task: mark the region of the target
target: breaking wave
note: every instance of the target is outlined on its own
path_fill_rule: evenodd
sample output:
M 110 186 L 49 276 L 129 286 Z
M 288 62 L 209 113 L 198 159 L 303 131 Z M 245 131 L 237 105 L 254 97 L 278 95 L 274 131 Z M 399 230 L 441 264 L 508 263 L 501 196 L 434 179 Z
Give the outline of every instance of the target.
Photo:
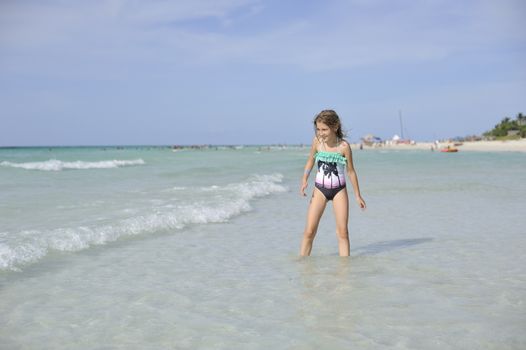
M 0 166 L 17 168 L 21 168 L 29 170 L 54 171 L 59 171 L 71 169 L 77 170 L 92 169 L 105 169 L 116 168 L 125 166 L 142 165 L 146 163 L 142 159 L 128 160 L 111 160 L 90 162 L 82 161 L 76 161 L 70 162 L 53 159 L 41 162 L 34 162 L 16 163 L 5 161 L 0 162 Z
M 51 251 L 78 251 L 88 248 L 93 245 L 98 245 L 118 240 L 122 237 L 153 233 L 169 230 L 178 230 L 191 224 L 201 224 L 225 222 L 237 215 L 251 210 L 250 202 L 256 198 L 287 191 L 286 187 L 281 184 L 283 176 L 279 173 L 270 175 L 254 175 L 245 182 L 220 186 L 211 186 L 191 189 L 198 192 L 207 192 L 207 196 L 197 196 L 201 199 L 182 205 L 166 205 L 154 208 L 144 215 L 135 216 L 115 221 L 111 223 L 88 226 L 66 227 L 47 230 L 28 230 L 17 232 L 0 232 L 0 270 L 18 270 L 21 266 L 36 262 L 44 257 Z

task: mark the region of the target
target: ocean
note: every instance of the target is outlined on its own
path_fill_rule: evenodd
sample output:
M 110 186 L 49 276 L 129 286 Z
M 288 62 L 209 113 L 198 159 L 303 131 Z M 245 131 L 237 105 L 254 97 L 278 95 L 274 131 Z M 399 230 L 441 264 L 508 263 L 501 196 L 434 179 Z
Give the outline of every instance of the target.
M 299 196 L 299 185 L 309 148 L 253 146 L 175 150 L 165 147 L 126 147 L 0 148 L 0 349 L 481 349 L 526 349 L 526 153 L 509 152 L 461 152 L 454 154 L 426 151 L 354 150 L 354 162 L 368 209 L 361 212 L 350 193 L 350 258 L 339 257 L 331 203 L 326 208 L 309 258 L 298 257 L 309 197 Z M 314 179 L 312 174 L 307 193 L 312 193 Z

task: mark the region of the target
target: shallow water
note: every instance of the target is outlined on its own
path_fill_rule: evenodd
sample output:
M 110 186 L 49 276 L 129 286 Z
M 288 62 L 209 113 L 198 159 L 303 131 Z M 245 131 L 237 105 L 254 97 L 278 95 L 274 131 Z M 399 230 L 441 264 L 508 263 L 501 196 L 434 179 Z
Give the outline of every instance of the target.
M 310 258 L 297 257 L 308 201 L 297 193 L 307 149 L 259 149 L 187 151 L 142 148 L 104 151 L 93 149 L 59 150 L 49 159 L 43 150 L 0 151 L 0 162 L 25 163 L 55 159 L 64 162 L 91 162 L 92 169 L 39 170 L 0 166 L 2 222 L 0 228 L 3 266 L 0 275 L 0 341 L 7 349 L 146 349 L 170 348 L 179 349 L 260 349 L 272 347 L 290 349 L 346 349 L 353 347 L 367 349 L 521 349 L 526 347 L 526 325 L 525 220 L 523 214 L 526 195 L 526 155 L 518 153 L 475 153 L 443 154 L 427 152 L 355 152 L 355 163 L 368 209 L 363 213 L 353 204 L 350 218 L 351 258 L 338 258 L 332 205 L 328 205 Z M 112 168 L 94 168 L 93 163 L 111 160 L 143 160 L 144 164 L 123 165 Z

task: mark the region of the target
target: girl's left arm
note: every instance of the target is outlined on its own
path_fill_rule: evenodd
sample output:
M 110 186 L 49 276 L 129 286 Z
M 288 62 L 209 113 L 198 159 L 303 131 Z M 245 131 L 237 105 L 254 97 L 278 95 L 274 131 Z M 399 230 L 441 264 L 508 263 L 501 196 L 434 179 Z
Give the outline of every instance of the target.
M 352 152 L 350 146 L 346 141 L 346 145 L 344 148 L 343 152 L 347 161 L 347 170 L 348 176 L 353 187 L 353 191 L 355 196 L 356 201 L 361 209 L 366 209 L 366 204 L 361 195 L 357 175 L 353 165 Z

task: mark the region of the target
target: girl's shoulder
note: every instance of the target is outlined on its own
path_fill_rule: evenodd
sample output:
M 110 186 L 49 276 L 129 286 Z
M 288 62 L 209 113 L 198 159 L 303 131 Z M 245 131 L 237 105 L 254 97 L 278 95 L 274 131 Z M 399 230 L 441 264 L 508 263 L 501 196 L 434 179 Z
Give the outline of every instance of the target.
M 343 147 L 350 146 L 350 144 L 347 140 L 343 139 L 341 139 L 340 142 L 340 147 Z
M 352 148 L 351 150 L 350 144 L 347 140 L 343 139 L 342 139 L 339 147 L 340 151 L 341 152 L 345 155 L 347 156 L 349 151 L 350 154 L 351 152 L 352 154 Z
M 343 139 L 342 139 L 340 143 L 340 146 L 338 146 L 342 149 L 346 149 L 350 148 L 350 144 L 347 140 Z

